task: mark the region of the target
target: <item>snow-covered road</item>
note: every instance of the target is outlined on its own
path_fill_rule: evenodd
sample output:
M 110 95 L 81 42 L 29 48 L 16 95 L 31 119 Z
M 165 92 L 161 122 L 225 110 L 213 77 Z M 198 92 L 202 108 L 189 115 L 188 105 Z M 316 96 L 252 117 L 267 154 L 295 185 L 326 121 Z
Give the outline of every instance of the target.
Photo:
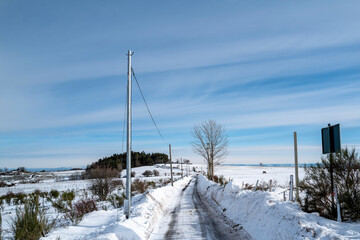
M 170 239 L 224 239 L 222 240 L 231 239 L 249 239 L 248 235 L 243 231 L 241 226 L 238 225 L 232 226 L 225 223 L 229 223 L 223 216 L 212 209 L 202 200 L 197 190 L 197 180 L 195 177 L 183 190 L 178 201 L 173 202 L 173 208 L 160 222 L 150 237 L 151 240 Z

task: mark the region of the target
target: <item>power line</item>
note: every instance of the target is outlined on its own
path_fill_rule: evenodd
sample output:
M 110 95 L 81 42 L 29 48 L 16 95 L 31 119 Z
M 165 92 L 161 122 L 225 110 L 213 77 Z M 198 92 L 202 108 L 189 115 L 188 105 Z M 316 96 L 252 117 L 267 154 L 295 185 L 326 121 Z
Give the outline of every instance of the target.
M 145 104 L 149 114 L 152 120 L 152 121 L 156 128 L 161 138 L 163 139 L 164 143 L 168 145 L 168 144 L 161 133 L 153 117 L 146 101 L 140 86 L 135 74 L 134 70 L 132 69 L 134 68 L 131 68 L 132 74 L 134 78 L 135 79 L 140 92 L 143 100 Z

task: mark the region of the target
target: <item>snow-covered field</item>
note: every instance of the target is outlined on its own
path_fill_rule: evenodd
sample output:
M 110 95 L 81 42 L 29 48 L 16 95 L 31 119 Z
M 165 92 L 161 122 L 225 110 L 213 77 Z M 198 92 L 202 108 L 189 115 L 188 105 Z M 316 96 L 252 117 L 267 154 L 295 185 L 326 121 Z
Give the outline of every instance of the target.
M 235 225 L 241 225 L 248 234 L 254 239 L 360 239 L 360 223 L 341 223 L 323 218 L 314 213 L 312 214 L 304 213 L 296 203 L 283 200 L 282 192 L 288 191 L 290 175 L 294 175 L 294 168 L 288 167 L 267 167 L 227 166 L 215 166 L 215 175 L 224 175 L 226 179 L 234 179 L 224 187 L 209 181 L 205 177 L 199 176 L 197 188 L 204 201 L 211 205 L 227 218 Z M 101 202 L 99 210 L 86 215 L 78 225 L 59 228 L 52 231 L 45 239 L 98 239 L 144 239 L 153 238 L 152 232 L 160 228 L 167 228 L 166 224 L 159 227 L 159 223 L 164 223 L 179 200 L 182 190 L 191 181 L 191 176 L 175 182 L 174 187 L 168 186 L 149 190 L 146 194 L 139 194 L 133 197 L 131 219 L 125 219 L 122 208 L 115 209 L 110 203 Z M 49 181 L 43 183 L 29 184 L 19 184 L 13 187 L 0 188 L 0 196 L 10 191 L 30 193 L 36 189 L 43 191 L 54 189 L 62 191 L 73 190 L 79 193 L 77 199 L 81 198 L 88 188 L 88 180 L 59 182 Z M 136 178 L 151 181 L 165 180 L 170 178 L 169 166 L 159 165 L 161 166 L 152 166 L 133 168 Z M 246 183 L 254 185 L 257 180 L 267 182 L 271 180 L 278 182 L 273 192 L 266 192 L 245 190 L 241 189 Z M 14 214 L 16 206 L 5 204 L 2 210 L 3 218 L 3 229 L 9 228 L 9 223 Z M 186 169 L 190 170 L 189 175 L 195 176 L 195 172 L 190 172 L 194 168 L 198 172 L 207 170 L 205 165 L 189 165 Z M 159 176 L 145 177 L 141 174 L 147 170 L 159 172 Z M 180 165 L 174 164 L 175 179 L 181 179 Z M 300 181 L 304 176 L 304 168 L 299 168 Z M 11 233 L 5 232 L 5 239 L 11 239 Z M 56 215 L 56 210 L 50 209 L 49 214 Z M 123 170 L 121 175 L 125 176 L 127 172 Z M 57 175 L 64 175 L 67 173 L 57 173 Z M 184 176 L 188 171 L 184 170 Z M 121 178 L 125 183 L 125 179 Z
M 74 203 L 82 199 L 95 198 L 89 190 L 91 180 L 81 180 L 65 181 L 70 177 L 76 175 L 81 175 L 85 170 L 76 170 L 72 171 L 63 171 L 40 173 L 50 177 L 45 180 L 37 183 L 21 183 L 17 180 L 11 181 L 9 176 L 4 179 L 0 179 L 0 181 L 5 181 L 8 183 L 16 183 L 15 186 L 0 188 L 0 196 L 6 195 L 10 192 L 15 193 L 20 193 L 29 194 L 35 191 L 48 192 L 55 190 L 62 192 L 69 191 L 75 191 L 75 196 Z M 131 179 L 138 179 L 156 183 L 158 185 L 162 182 L 170 180 L 170 170 L 169 165 L 155 165 L 151 166 L 133 168 L 131 172 L 135 172 L 135 177 Z M 12 200 L 9 205 L 5 200 L 3 200 L 1 206 L 3 239 L 12 239 L 12 233 L 10 232 L 10 228 L 12 220 L 15 216 L 16 209 L 20 205 L 15 205 Z M 63 218 L 63 214 L 59 213 L 53 208 L 51 203 L 44 198 L 44 201 L 41 200 L 50 218 L 58 217 Z M 115 209 L 109 201 L 98 202 L 98 209 L 100 209 L 101 216 L 105 216 L 109 214 L 108 211 L 101 210 L 103 208 L 110 211 Z M 146 177 L 142 175 L 147 169 L 152 172 L 156 169 L 159 173 L 159 176 L 153 176 Z M 176 168 L 173 169 L 174 175 L 174 180 L 181 178 L 181 170 Z M 126 180 L 126 170 L 122 170 L 121 177 L 116 180 L 122 180 L 125 186 Z M 125 190 L 123 189 L 116 189 L 113 193 L 119 194 Z M 35 176 L 38 173 L 34 173 Z M 60 179 L 62 181 L 56 181 Z
M 227 178 L 231 178 L 235 182 L 239 184 L 246 183 L 251 184 L 255 184 L 257 180 L 262 181 L 268 182 L 270 180 L 276 180 L 278 185 L 284 186 L 288 186 L 290 179 L 290 175 L 293 175 L 295 181 L 295 171 L 294 167 L 271 167 L 249 166 L 225 166 L 221 165 L 215 167 L 215 175 L 223 175 Z M 299 179 L 302 180 L 305 174 L 304 172 L 304 168 L 299 168 Z

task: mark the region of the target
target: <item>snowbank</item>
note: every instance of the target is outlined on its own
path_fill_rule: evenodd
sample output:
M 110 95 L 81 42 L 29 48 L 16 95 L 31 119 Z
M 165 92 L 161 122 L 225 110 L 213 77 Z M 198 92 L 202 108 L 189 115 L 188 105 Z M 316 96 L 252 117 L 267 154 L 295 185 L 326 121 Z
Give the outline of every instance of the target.
M 116 209 L 108 211 L 97 211 L 87 214 L 77 226 L 71 226 L 54 230 L 50 235 L 41 239 L 46 240 L 56 240 L 59 236 L 61 240 L 91 239 L 106 240 L 124 240 L 129 239 L 133 240 L 144 239 L 148 239 L 155 225 L 163 215 L 169 204 L 168 203 L 181 193 L 182 189 L 187 185 L 191 178 L 183 178 L 185 179 L 174 182 L 174 186 L 169 185 L 158 189 L 151 190 L 146 194 L 138 195 L 133 197 L 131 218 L 125 219 L 122 208 L 118 213 Z M 117 215 L 119 215 L 119 220 L 117 220 Z
M 247 190 L 239 191 L 240 187 L 231 182 L 224 187 L 209 181 L 203 176 L 199 176 L 198 181 L 198 190 L 202 197 L 213 204 L 216 208 L 222 212 L 231 220 L 237 224 L 241 224 L 248 233 L 255 239 L 261 240 L 280 239 L 360 239 L 360 224 L 341 223 L 320 217 L 316 214 L 311 214 L 303 212 L 297 204 L 287 201 L 285 202 L 281 200 L 281 195 L 273 193 L 257 191 L 255 192 Z

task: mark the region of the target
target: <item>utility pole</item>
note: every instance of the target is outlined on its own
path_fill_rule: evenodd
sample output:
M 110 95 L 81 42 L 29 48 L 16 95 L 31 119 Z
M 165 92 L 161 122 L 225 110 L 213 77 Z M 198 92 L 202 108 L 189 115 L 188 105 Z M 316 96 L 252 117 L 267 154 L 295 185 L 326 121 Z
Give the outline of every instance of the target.
M 133 53 L 129 50 L 127 55 L 128 57 L 128 71 L 127 92 L 127 145 L 126 166 L 126 174 L 127 178 L 126 183 L 126 198 L 127 198 L 124 205 L 124 210 L 126 218 L 129 218 L 131 211 L 131 119 L 132 115 L 131 114 L 132 85 L 131 74 L 131 57 Z
M 208 178 L 212 178 L 211 171 L 212 164 L 211 164 L 210 149 L 210 143 L 207 143 L 207 148 L 206 146 L 208 158 Z
M 171 186 L 173 186 L 173 171 L 172 164 L 171 149 L 171 144 L 169 144 L 169 152 L 170 162 L 171 176 Z
M 294 150 L 295 166 L 295 172 L 296 188 L 296 201 L 300 202 L 299 191 L 299 183 L 298 166 L 298 157 L 297 140 L 297 134 L 298 133 L 294 132 Z
M 183 180 L 183 161 L 181 157 L 181 174 Z

